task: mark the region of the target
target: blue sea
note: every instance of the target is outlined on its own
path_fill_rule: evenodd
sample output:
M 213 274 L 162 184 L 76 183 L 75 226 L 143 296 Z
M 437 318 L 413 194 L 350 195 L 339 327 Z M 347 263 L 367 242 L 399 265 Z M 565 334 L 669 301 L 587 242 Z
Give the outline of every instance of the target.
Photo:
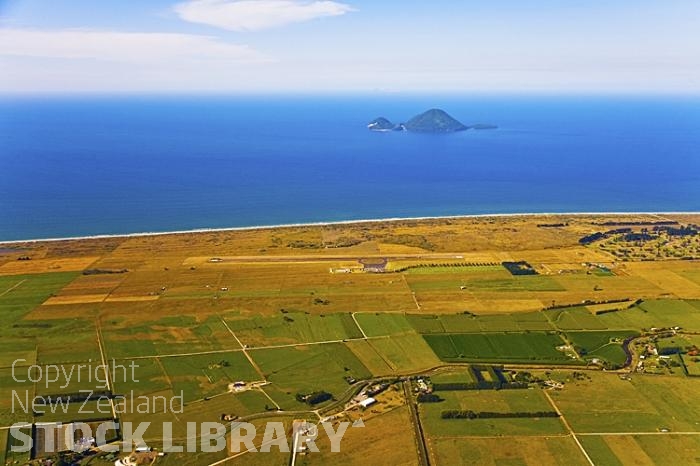
M 380 94 L 336 96 L 126 96 L 0 97 L 0 240 L 11 240 L 362 219 L 496 213 L 608 211 L 700 211 L 700 97 L 522 96 L 429 96 Z M 434 106 L 443 109 L 465 124 L 492 123 L 500 128 L 443 135 L 367 131 L 366 124 L 379 115 L 398 123 Z

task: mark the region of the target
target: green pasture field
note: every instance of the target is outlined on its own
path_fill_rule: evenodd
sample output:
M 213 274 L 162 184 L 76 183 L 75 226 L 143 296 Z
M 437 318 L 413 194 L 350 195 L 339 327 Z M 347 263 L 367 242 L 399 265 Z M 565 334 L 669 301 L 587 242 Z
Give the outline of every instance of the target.
M 183 391 L 185 402 L 187 402 L 226 392 L 229 383 L 237 381 L 254 381 L 262 379 L 242 352 L 238 351 L 223 353 L 216 353 L 188 356 L 166 357 L 160 359 L 174 392 L 178 395 Z
M 665 464 L 674 465 L 691 464 L 698 461 L 698 452 L 700 452 L 700 435 L 687 436 L 677 435 L 670 435 L 664 438 L 662 442 L 648 436 L 637 435 L 632 437 L 638 448 L 629 452 L 633 454 L 638 453 L 639 463 L 649 458 L 657 465 Z
M 417 266 L 411 267 L 401 273 L 409 275 L 442 274 L 471 274 L 489 272 L 508 272 L 500 265 L 490 265 L 468 266 L 451 266 L 448 265 L 444 266 Z
M 282 406 L 298 409 L 307 406 L 296 401 L 294 396 L 298 393 L 308 393 L 323 390 L 338 396 L 350 388 L 344 377 L 348 376 L 358 379 L 365 379 L 371 377 L 371 373 L 349 348 L 341 343 L 324 344 L 281 348 L 259 349 L 254 349 L 249 352 L 264 373 L 266 377 L 272 384 L 272 391 L 266 385 L 265 390 Z
M 572 438 L 567 436 L 510 436 L 502 438 L 477 437 L 453 438 L 439 438 L 430 442 L 432 455 L 436 464 L 442 465 L 470 464 L 492 466 L 557 466 L 561 465 L 580 466 L 589 466 L 588 462 Z
M 0 369 L 0 426 L 8 426 L 16 422 L 31 422 L 32 418 L 32 413 L 27 401 L 31 402 L 34 396 L 34 384 L 28 380 L 26 369 L 16 369 L 14 373 L 9 369 Z M 24 412 L 26 408 L 29 412 Z
M 110 374 L 114 392 L 118 394 L 133 393 L 137 396 L 145 395 L 160 394 L 163 392 L 170 392 L 173 387 L 160 359 L 156 358 L 146 358 L 135 360 L 126 359 L 110 360 Z
M 373 345 L 367 340 L 356 340 L 345 343 L 345 344 L 374 376 L 379 376 L 393 374 L 393 367 L 383 356 L 379 354 Z
M 531 292 L 548 291 L 559 292 L 567 289 L 551 277 L 543 275 L 531 275 L 529 276 L 514 276 L 508 279 L 492 280 L 472 280 L 468 282 L 467 286 L 476 290 L 485 291 L 496 291 L 500 292 L 525 291 Z
M 415 332 L 407 317 L 402 313 L 356 313 L 355 318 L 364 332 L 368 337 L 394 335 Z
M 688 375 L 694 377 L 700 377 L 700 360 L 696 361 L 697 357 L 689 357 L 683 354 L 683 362 L 687 370 Z
M 664 435 L 662 442 L 655 436 L 636 435 L 622 436 L 580 436 L 579 439 L 594 463 L 615 466 L 621 466 L 625 464 L 647 464 L 670 465 L 691 464 L 697 461 L 697 451 L 700 451 L 700 436 L 676 435 Z
M 332 263 L 308 263 L 301 262 L 292 264 L 238 264 L 234 266 L 224 263 L 217 287 L 228 287 L 228 292 L 217 292 L 218 299 L 230 304 L 235 308 L 253 311 L 257 314 L 272 314 L 284 309 L 292 312 L 307 311 L 314 314 L 321 313 L 328 314 L 338 312 L 373 311 L 397 311 L 413 304 L 410 291 L 399 277 L 392 274 L 331 274 L 328 269 L 336 265 Z M 323 300 L 323 305 L 315 300 Z
M 407 314 L 406 316 L 409 321 L 418 332 L 423 334 L 440 333 L 500 332 L 537 331 L 555 330 L 542 312 L 528 312 L 526 313 L 479 315 L 461 314 L 443 314 L 439 315 L 427 314 Z
M 0 312 L 5 320 L 13 325 L 4 325 L 0 331 L 0 367 L 9 367 L 17 360 L 19 365 L 44 364 L 55 364 L 94 361 L 100 360 L 96 329 L 93 321 L 87 317 L 61 318 L 59 312 L 57 318 L 52 318 L 50 311 L 44 314 L 48 319 L 41 320 L 22 318 L 78 276 L 78 272 L 57 272 L 53 273 L 0 276 Z M 63 306 L 56 306 L 57 312 Z
M 232 317 L 227 318 L 227 323 L 243 344 L 253 346 L 262 346 L 280 344 L 306 343 L 361 338 L 362 334 L 349 313 L 321 314 L 309 314 L 297 312 L 287 312 L 272 316 Z
M 39 305 L 78 276 L 79 272 L 52 272 L 50 273 L 0 276 L 0 313 L 6 322 L 16 323 L 35 307 Z M 12 332 L 12 327 L 3 326 L 0 330 L 0 335 L 5 335 Z
M 613 364 L 622 365 L 626 360 L 626 355 L 620 343 L 613 343 L 612 340 L 621 341 L 629 337 L 638 336 L 639 332 L 632 330 L 620 331 L 595 331 L 567 332 L 566 334 L 569 340 L 576 346 L 582 349 L 581 353 L 584 359 L 600 358 L 608 361 Z
M 544 311 L 549 319 L 558 329 L 565 330 L 605 330 L 607 327 L 600 317 L 593 314 L 584 306 L 574 307 Z
M 676 336 L 665 338 L 659 338 L 656 342 L 656 346 L 660 353 L 661 354 L 666 354 L 674 352 L 679 349 L 682 352 L 687 348 L 691 346 L 691 340 L 684 335 L 674 335 Z
M 433 314 L 418 314 L 410 313 L 405 315 L 411 325 L 417 332 L 422 334 L 441 333 L 445 333 L 446 330 L 443 324 L 443 320 L 440 316 Z
M 614 367 L 620 367 L 625 364 L 627 357 L 621 345 L 617 344 L 611 344 L 603 346 L 581 357 L 585 360 L 589 360 L 596 358 L 606 361 Z
M 8 464 L 8 460 L 6 457 L 7 450 L 9 446 L 8 447 L 9 434 L 9 430 L 2 429 L 4 430 L 0 430 L 0 464 L 4 465 Z M 10 462 L 11 465 L 11 459 Z
M 470 370 L 465 368 L 456 369 L 444 372 L 441 372 L 431 376 L 431 381 L 434 383 L 471 383 L 476 382 Z
M 607 439 L 613 439 L 613 437 L 587 435 L 585 436 L 579 436 L 578 439 L 594 463 L 595 464 L 602 464 L 612 466 L 623 466 L 623 464 L 610 447 L 607 442 Z
M 521 330 L 528 331 L 544 331 L 553 330 L 554 328 L 549 321 L 543 312 L 527 312 L 529 313 L 510 314 Z
M 97 419 L 111 419 L 113 415 L 108 400 L 104 399 L 99 402 L 95 401 L 79 401 L 75 402 L 47 404 L 42 406 L 37 406 L 37 413 L 34 418 L 34 422 L 55 422 L 80 421 L 85 421 Z
M 688 331 L 700 331 L 700 305 L 696 305 L 697 301 L 661 299 L 644 301 L 640 304 L 632 308 L 602 313 L 595 315 L 584 306 L 549 310 L 543 311 L 558 329 L 566 331 L 571 330 L 646 329 L 654 327 L 658 328 L 679 326 Z
M 503 315 L 485 315 L 478 317 L 477 321 L 479 324 L 482 332 L 516 332 L 521 330 L 513 316 L 508 314 Z
M 9 430 L 0 431 L 0 459 L 2 459 L 2 465 L 12 465 L 25 464 L 30 458 L 29 452 L 24 453 L 20 452 L 12 452 L 11 447 L 15 445 L 22 446 L 22 442 L 16 439 L 11 435 L 9 435 Z M 31 434 L 31 429 L 27 428 L 28 429 L 21 429 L 22 433 L 29 435 Z
M 105 371 L 99 359 L 98 361 L 63 364 L 53 364 L 48 366 L 40 365 L 41 371 L 37 368 L 32 369 L 32 377 L 39 380 L 35 385 L 36 394 L 42 396 L 59 394 L 80 392 L 82 390 L 90 390 L 94 391 L 107 390 L 106 377 Z M 16 372 L 21 374 L 23 378 L 27 377 L 28 368 L 16 369 Z M 59 373 L 56 373 L 54 366 L 58 368 Z M 53 381 L 56 377 L 59 380 Z
M 565 343 L 557 334 L 541 332 L 532 332 L 528 333 L 475 333 L 432 335 L 423 335 L 430 346 L 443 361 L 461 362 L 482 361 L 498 362 L 565 363 L 572 361 L 564 354 L 555 348 Z
M 267 406 L 271 404 L 270 400 L 260 390 L 252 389 L 246 391 L 235 393 L 226 393 L 210 398 L 188 403 L 184 406 L 184 412 L 178 415 L 181 419 L 185 419 L 189 422 L 221 422 L 221 414 L 227 414 L 241 417 L 257 413 L 265 412 Z
M 376 375 L 387 375 L 405 373 L 410 373 L 431 368 L 441 364 L 440 360 L 422 337 L 416 334 L 395 335 L 389 338 L 378 338 L 367 341 L 367 345 L 373 349 L 383 364 L 377 366 L 374 358 L 370 356 L 365 365 Z M 359 351 L 355 354 L 364 362 L 368 356 Z M 347 344 L 353 350 L 359 346 Z M 381 366 L 386 366 L 388 371 L 381 371 Z
M 505 435 L 549 435 L 565 433 L 565 429 L 559 418 L 509 418 L 487 419 L 441 419 L 441 412 L 447 410 L 464 410 L 500 412 L 504 413 L 523 412 L 552 411 L 551 406 L 539 389 L 516 389 L 512 390 L 484 390 L 438 391 L 434 393 L 440 396 L 445 401 L 434 403 L 419 403 L 419 410 L 424 428 L 430 438 L 476 435 L 474 436 Z
M 267 407 L 272 404 L 266 396 L 258 390 L 249 390 L 244 392 L 234 393 L 225 393 L 205 399 L 186 402 L 182 408 L 177 401 L 173 402 L 174 410 L 170 410 L 169 402 L 172 395 L 163 393 L 168 404 L 168 409 L 164 413 L 162 400 L 158 399 L 152 402 L 152 412 L 145 414 L 137 413 L 135 407 L 144 402 L 142 398 L 134 398 L 134 406 L 129 405 L 131 400 L 127 399 L 126 412 L 120 416 L 121 421 L 135 422 L 150 421 L 151 425 L 147 429 L 144 439 L 152 446 L 156 446 L 163 440 L 163 422 L 172 422 L 172 435 L 177 438 L 187 437 L 186 422 L 194 422 L 198 424 L 205 422 L 221 422 L 221 414 L 227 414 L 238 416 L 246 416 L 258 413 L 264 413 Z
M 493 274 L 485 274 L 482 278 L 475 273 L 463 274 L 456 272 L 452 274 L 408 275 L 407 280 L 412 291 L 417 293 L 428 292 L 434 292 L 458 289 L 462 286 L 466 286 L 469 291 L 494 292 L 528 292 L 551 291 L 557 292 L 567 290 L 553 278 L 544 275 L 522 276 L 512 276 L 504 270 L 503 273 Z
M 683 354 L 682 357 L 683 362 L 688 372 L 688 375 L 695 377 L 700 377 L 700 356 L 690 356 L 686 354 Z M 693 345 L 700 347 L 700 336 L 696 335 L 688 335 L 684 337 Z
M 22 354 L 32 343 L 37 348 L 36 361 L 40 364 L 67 363 L 93 361 L 100 361 L 100 356 L 96 328 L 94 322 L 86 316 L 80 318 L 44 320 L 22 320 L 12 327 L 12 336 L 7 336 L 7 341 L 19 342 L 18 348 Z M 20 356 L 14 351 L 10 351 L 11 354 L 3 354 L 0 358 L 6 366 L 9 359 L 15 356 Z M 35 363 L 30 360 L 29 364 Z
M 602 314 L 596 317 L 609 328 L 632 328 L 639 329 L 655 327 L 659 328 L 679 326 L 688 331 L 700 331 L 700 307 L 693 301 L 663 299 L 645 301 L 631 309 Z
M 700 431 L 700 407 L 697 402 L 697 381 L 690 377 L 671 377 L 648 375 L 633 375 L 631 381 L 621 380 L 617 375 L 589 371 L 590 381 L 571 381 L 565 384 L 564 390 L 550 392 L 551 396 L 570 424 L 575 432 L 656 432 L 665 426 L 673 431 Z
M 108 358 L 125 358 L 139 356 L 150 356 L 212 351 L 241 348 L 235 339 L 218 316 L 212 315 L 200 318 L 195 315 L 175 315 L 136 324 L 128 321 L 122 322 L 118 319 L 105 319 L 102 323 L 102 333 Z
M 470 332 L 480 332 L 481 330 L 480 320 L 478 316 L 473 316 L 465 314 L 447 314 L 438 318 L 445 333 L 451 332 L 455 333 Z
M 0 368 L 11 367 L 16 361 L 16 365 L 32 365 L 36 360 L 36 352 L 37 348 L 36 343 L 33 339 L 27 338 L 15 338 L 9 337 L 0 339 Z
M 598 288 L 597 294 L 604 296 L 608 299 L 614 297 L 618 298 L 640 296 L 657 295 L 663 292 L 661 288 L 647 280 L 639 276 L 627 275 L 615 275 L 601 276 L 581 274 L 562 274 L 552 278 L 558 283 L 569 293 L 574 294 L 581 292 L 585 292 L 589 295 L 594 292 L 594 287 Z

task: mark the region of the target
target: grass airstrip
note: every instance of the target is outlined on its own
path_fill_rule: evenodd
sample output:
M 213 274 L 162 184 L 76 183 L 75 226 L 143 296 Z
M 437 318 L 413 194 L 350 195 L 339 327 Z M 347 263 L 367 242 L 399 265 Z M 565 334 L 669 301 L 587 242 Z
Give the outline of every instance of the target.
M 129 409 L 120 420 L 175 421 L 176 435 L 185 436 L 183 420 L 218 421 L 223 413 L 260 422 L 305 417 L 315 420 L 327 415 L 360 416 L 344 412 L 344 406 L 367 381 L 389 380 L 394 388 L 364 413 L 367 428 L 347 434 L 347 449 L 337 456 L 327 452 L 297 457 L 297 464 L 374 462 L 450 464 L 691 464 L 700 458 L 699 363 L 683 350 L 660 361 L 656 376 L 636 370 L 641 353 L 626 342 L 647 339 L 661 328 L 671 332 L 658 348 L 688 348 L 700 344 L 700 257 L 623 255 L 614 240 L 582 245 L 578 240 L 597 231 L 625 226 L 633 229 L 668 221 L 691 226 L 697 217 L 626 216 L 496 217 L 387 222 L 23 243 L 0 247 L 0 427 L 17 422 L 71 421 L 87 418 L 76 412 L 42 414 L 18 410 L 16 394 L 26 393 L 29 398 L 101 389 L 100 381 L 86 374 L 67 383 L 31 382 L 41 367 L 107 364 L 110 368 L 137 365 L 133 377 L 112 377 L 110 392 L 168 399 L 182 394 L 182 413 L 165 412 L 152 405 L 145 414 Z M 458 385 L 473 383 L 465 369 L 471 365 L 495 365 L 563 385 L 552 388 L 461 390 Z M 286 464 L 290 455 L 168 454 L 159 464 L 207 464 L 228 459 L 225 463 Z M 456 389 L 440 391 L 441 402 L 416 404 L 406 377 L 422 375 L 443 383 L 456 383 Z M 536 418 L 443 419 L 444 410 L 492 411 L 503 414 L 557 411 L 559 416 Z M 11 453 L 7 428 L 0 429 L 0 464 L 21 464 L 29 459 Z M 297 396 L 324 391 L 334 398 L 312 408 Z M 500 264 L 525 261 L 536 273 L 519 275 Z M 236 382 L 245 382 L 244 390 L 232 389 Z

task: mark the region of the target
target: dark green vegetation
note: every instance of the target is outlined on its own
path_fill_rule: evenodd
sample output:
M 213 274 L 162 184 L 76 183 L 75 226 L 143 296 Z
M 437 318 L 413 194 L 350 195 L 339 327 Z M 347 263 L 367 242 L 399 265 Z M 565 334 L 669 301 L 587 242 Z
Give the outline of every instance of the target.
M 643 302 L 629 309 L 595 314 L 584 307 L 571 307 L 528 313 L 478 316 L 470 313 L 447 315 L 407 314 L 406 318 L 416 331 L 422 334 L 437 356 L 448 362 L 478 362 L 584 364 L 588 361 L 598 361 L 609 367 L 621 367 L 627 360 L 627 355 L 623 349 L 624 341 L 652 328 L 679 327 L 692 331 L 700 330 L 700 312 L 695 301 L 681 301 L 664 300 Z M 399 317 L 391 316 L 392 322 L 398 322 Z
M 571 359 L 555 348 L 564 344 L 561 338 L 555 333 L 538 332 L 522 333 L 493 333 L 474 333 L 431 335 L 425 335 L 426 341 L 441 359 L 451 362 L 473 362 L 477 361 L 539 363 L 568 363 Z
M 516 276 L 521 275 L 537 275 L 537 271 L 528 263 L 525 261 L 511 262 L 507 261 L 502 263 L 503 267 L 505 267 L 511 274 Z
M 446 133 L 466 130 L 469 128 L 452 117 L 443 110 L 439 109 L 431 109 L 415 116 L 406 122 L 404 126 L 408 131 L 428 133 Z
M 378 117 L 370 122 L 367 126 L 369 130 L 376 131 L 388 131 L 396 129 L 396 125 L 387 119 L 383 117 Z
M 450 133 L 472 129 L 479 130 L 494 129 L 498 126 L 490 124 L 475 124 L 467 126 L 458 121 L 443 110 L 439 109 L 431 109 L 413 117 L 405 123 L 395 124 L 383 117 L 379 117 L 369 122 L 367 126 L 369 130 L 376 131 L 408 131 L 422 133 Z

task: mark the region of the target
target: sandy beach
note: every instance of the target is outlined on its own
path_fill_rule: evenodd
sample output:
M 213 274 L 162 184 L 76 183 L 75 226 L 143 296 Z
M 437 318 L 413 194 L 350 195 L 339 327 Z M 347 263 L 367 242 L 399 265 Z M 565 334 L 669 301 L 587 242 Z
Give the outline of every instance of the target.
M 336 221 L 261 225 L 215 228 L 202 228 L 183 230 L 148 232 L 139 232 L 120 234 L 108 234 L 62 237 L 28 239 L 18 240 L 0 241 L 0 246 L 5 245 L 47 242 L 115 238 L 124 238 L 202 233 L 242 231 L 322 226 L 345 225 L 353 225 L 367 223 L 438 220 L 449 219 L 535 217 L 590 216 L 625 216 L 644 215 L 657 216 L 680 215 L 700 215 L 700 212 L 684 211 L 669 211 L 665 212 L 551 212 L 509 213 L 475 214 L 441 216 L 395 217 Z

